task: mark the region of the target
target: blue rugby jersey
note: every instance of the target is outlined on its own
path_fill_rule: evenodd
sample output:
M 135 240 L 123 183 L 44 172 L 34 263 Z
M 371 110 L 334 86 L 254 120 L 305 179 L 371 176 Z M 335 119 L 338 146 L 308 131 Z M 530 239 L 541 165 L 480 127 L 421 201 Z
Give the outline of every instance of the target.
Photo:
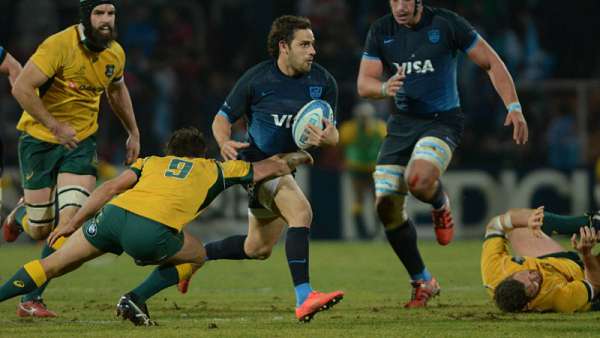
M 0 64 L 2 64 L 3 63 L 5 58 L 6 58 L 7 53 L 3 46 L 0 46 Z
M 338 92 L 337 83 L 331 74 L 320 65 L 313 63 L 310 72 L 296 77 L 287 76 L 280 71 L 275 60 L 269 60 L 260 63 L 247 71 L 238 81 L 229 94 L 218 113 L 228 118 L 231 124 L 246 114 L 248 121 L 248 132 L 250 145 L 256 148 L 266 156 L 297 150 L 291 131 L 293 120 L 296 114 L 305 104 L 314 99 L 321 99 L 327 101 L 331 106 L 335 114 L 337 108 Z
M 370 28 L 366 41 L 363 58 L 368 59 L 380 60 L 383 64 L 385 73 L 395 74 L 397 70 L 394 63 L 404 66 L 406 77 L 404 86 L 395 98 L 396 106 L 400 114 L 425 115 L 453 110 L 460 107 L 457 80 L 457 57 L 458 51 L 467 52 L 476 45 L 479 35 L 471 25 L 464 18 L 449 10 L 425 6 L 421 20 L 415 27 L 409 28 L 397 23 L 391 13 L 374 22 Z

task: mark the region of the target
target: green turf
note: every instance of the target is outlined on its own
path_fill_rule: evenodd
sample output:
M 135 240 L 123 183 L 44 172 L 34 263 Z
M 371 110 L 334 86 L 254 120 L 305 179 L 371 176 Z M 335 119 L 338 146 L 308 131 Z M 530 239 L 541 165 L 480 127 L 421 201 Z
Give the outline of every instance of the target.
M 410 296 L 408 277 L 386 243 L 334 243 L 312 242 L 311 247 L 311 274 L 313 287 L 325 291 L 342 288 L 346 293 L 345 299 L 332 310 L 320 313 L 308 324 L 298 324 L 293 315 L 294 297 L 282 246 L 277 247 L 269 261 L 213 262 L 204 267 L 194 278 L 187 295 L 180 295 L 174 288 L 164 291 L 148 302 L 150 314 L 161 326 L 148 328 L 134 327 L 130 322 L 122 322 L 114 316 L 114 308 L 119 296 L 133 288 L 151 269 L 135 267 L 130 258 L 107 255 L 89 263 L 77 271 L 52 282 L 47 290 L 45 300 L 51 309 L 59 312 L 60 318 L 45 320 L 18 319 L 15 315 L 16 298 L 0 304 L 0 336 L 7 337 L 171 337 L 418 337 L 536 337 L 541 336 L 574 337 L 597 336 L 600 331 L 600 313 L 505 315 L 492 306 L 481 284 L 479 269 L 480 241 L 462 241 L 443 248 L 431 242 L 423 243 L 422 250 L 430 270 L 440 281 L 442 288 L 441 296 L 433 300 L 428 309 L 406 310 L 401 306 Z M 5 281 L 20 265 L 39 254 L 40 247 L 4 245 L 0 249 L 0 274 Z

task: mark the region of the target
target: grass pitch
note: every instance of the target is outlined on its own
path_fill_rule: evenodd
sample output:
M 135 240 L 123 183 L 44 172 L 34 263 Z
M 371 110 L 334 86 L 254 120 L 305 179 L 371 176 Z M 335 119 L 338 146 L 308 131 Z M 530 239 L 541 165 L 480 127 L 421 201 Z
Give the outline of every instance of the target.
M 51 320 L 17 318 L 15 312 L 16 298 L 0 304 L 0 336 L 5 337 L 287 337 L 525 337 L 555 336 L 590 337 L 600 335 L 600 313 L 504 315 L 494 308 L 481 285 L 479 267 L 480 241 L 459 241 L 443 248 L 432 242 L 422 242 L 421 249 L 429 268 L 440 281 L 443 293 L 432 301 L 427 309 L 405 310 L 402 305 L 410 296 L 408 276 L 386 242 L 346 243 L 311 242 L 311 284 L 323 292 L 342 288 L 346 293 L 344 300 L 331 310 L 317 314 L 310 324 L 299 324 L 293 315 L 294 303 L 293 289 L 282 246 L 278 246 L 268 261 L 230 261 L 210 262 L 195 275 L 187 295 L 179 295 L 174 287 L 160 293 L 148 302 L 150 313 L 160 326 L 147 328 L 134 326 L 115 317 L 114 309 L 119 296 L 136 286 L 152 269 L 136 267 L 128 256 L 107 255 L 89 263 L 76 271 L 51 282 L 45 294 L 45 302 L 61 316 Z M 36 246 L 2 245 L 0 265 L 1 280 L 6 280 L 24 263 L 38 256 L 41 249 Z

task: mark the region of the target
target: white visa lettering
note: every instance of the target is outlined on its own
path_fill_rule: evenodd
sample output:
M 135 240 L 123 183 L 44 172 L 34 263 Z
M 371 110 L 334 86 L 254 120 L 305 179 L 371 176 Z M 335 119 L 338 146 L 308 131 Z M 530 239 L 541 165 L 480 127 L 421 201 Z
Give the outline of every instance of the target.
M 410 74 L 414 72 L 414 73 L 419 74 L 424 74 L 432 72 L 435 72 L 435 70 L 431 61 L 431 60 L 428 59 L 424 61 L 420 61 L 406 62 L 402 63 L 402 67 L 403 67 L 406 75 Z
M 285 123 L 285 128 L 290 128 L 293 120 L 293 115 L 287 114 L 288 115 L 283 115 L 271 114 L 274 120 L 274 124 L 279 127 L 283 127 Z

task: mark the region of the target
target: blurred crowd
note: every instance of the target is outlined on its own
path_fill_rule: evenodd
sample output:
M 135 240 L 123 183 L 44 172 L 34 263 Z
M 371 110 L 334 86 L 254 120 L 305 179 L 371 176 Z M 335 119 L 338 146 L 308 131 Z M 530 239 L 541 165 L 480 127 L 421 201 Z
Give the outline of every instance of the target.
M 317 61 L 328 69 L 338 81 L 340 92 L 338 123 L 352 120 L 355 106 L 361 103 L 356 94 L 355 83 L 365 37 L 371 21 L 389 12 L 388 0 L 122 0 L 118 8 L 119 40 L 127 54 L 126 80 L 131 94 L 142 138 L 142 155 L 159 152 L 172 129 L 193 124 L 209 135 L 212 119 L 235 82 L 247 68 L 266 58 L 266 37 L 273 19 L 281 14 L 299 14 L 311 18 L 317 41 Z M 530 127 L 530 143 L 524 147 L 514 147 L 510 128 L 503 128 L 505 109 L 493 89 L 486 74 L 469 62 L 462 62 L 459 78 L 463 108 L 469 117 L 464 140 L 453 163 L 454 167 L 487 167 L 492 168 L 550 166 L 563 170 L 592 165 L 600 155 L 599 147 L 594 147 L 600 140 L 600 86 L 592 80 L 600 77 L 599 46 L 593 33 L 600 31 L 600 25 L 593 15 L 600 11 L 600 3 L 592 0 L 580 0 L 569 3 L 551 0 L 453 0 L 443 1 L 425 0 L 426 4 L 449 8 L 466 17 L 493 46 L 505 61 L 521 90 L 520 95 Z M 0 1 L 0 43 L 24 64 L 44 38 L 78 21 L 78 0 L 22 0 L 18 1 Z M 117 120 L 104 101 L 98 134 L 100 155 L 103 160 L 116 164 L 123 163 L 125 138 Z M 6 144 L 5 159 L 8 165 L 16 165 L 16 123 L 21 111 L 10 95 L 7 81 L 0 81 L 1 132 Z M 335 156 L 321 156 L 320 166 L 335 169 L 343 168 L 342 151 Z M 537 85 L 541 80 L 580 79 L 576 84 L 546 88 Z M 390 110 L 388 102 L 373 105 L 376 117 L 385 119 Z M 211 146 L 211 155 L 218 154 L 214 141 Z

